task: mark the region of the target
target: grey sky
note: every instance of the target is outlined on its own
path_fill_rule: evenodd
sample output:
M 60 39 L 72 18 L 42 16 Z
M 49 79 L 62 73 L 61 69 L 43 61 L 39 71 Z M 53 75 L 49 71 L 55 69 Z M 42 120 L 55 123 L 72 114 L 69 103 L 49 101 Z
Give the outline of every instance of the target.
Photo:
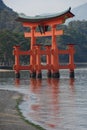
M 69 7 L 74 8 L 82 4 L 87 3 L 87 0 L 3 0 L 4 3 L 15 11 L 19 13 L 25 13 L 25 14 L 30 16 L 31 15 L 36 15 L 46 13 L 54 13 L 63 11 L 69 8 Z

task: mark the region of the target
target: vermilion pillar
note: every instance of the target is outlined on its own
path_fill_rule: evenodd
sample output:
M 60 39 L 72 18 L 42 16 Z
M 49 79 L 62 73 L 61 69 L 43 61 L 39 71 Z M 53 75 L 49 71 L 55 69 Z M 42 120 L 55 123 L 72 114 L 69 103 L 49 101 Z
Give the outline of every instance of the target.
M 36 58 L 36 66 L 37 78 L 42 78 L 41 67 L 41 57 L 40 53 L 41 49 L 40 51 L 40 46 L 36 46 L 36 53 L 37 51 Z
M 14 50 L 13 53 L 15 56 L 15 64 L 13 68 L 14 68 L 15 72 L 16 78 L 20 78 L 20 61 L 19 54 L 20 46 L 14 46 Z
M 46 56 L 46 62 L 48 67 L 48 71 L 47 76 L 49 78 L 51 78 L 51 46 L 46 46 L 46 48 L 45 46 L 46 50 L 48 53 Z
M 70 70 L 70 78 L 74 78 L 74 70 L 75 66 L 74 61 L 74 55 L 75 51 L 74 48 L 74 44 L 68 44 L 69 48 L 69 64 L 70 68 L 69 66 Z
M 31 29 L 31 47 L 32 55 L 30 55 L 30 64 L 32 67 L 30 74 L 31 77 L 35 78 L 36 76 L 36 72 L 35 68 L 36 60 L 35 47 L 36 39 L 34 35 L 35 31 L 35 28 L 37 27 L 32 26 Z
M 51 60 L 52 68 L 53 72 L 52 73 L 53 78 L 59 78 L 59 59 L 58 50 L 56 42 L 56 38 L 55 33 L 56 29 L 56 25 L 53 25 L 52 28 L 52 53 Z

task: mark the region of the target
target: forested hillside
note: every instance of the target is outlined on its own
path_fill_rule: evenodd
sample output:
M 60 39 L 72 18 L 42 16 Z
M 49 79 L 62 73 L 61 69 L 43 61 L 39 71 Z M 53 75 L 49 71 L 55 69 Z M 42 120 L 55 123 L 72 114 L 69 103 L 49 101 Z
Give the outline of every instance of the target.
M 22 25 L 21 27 L 21 23 L 16 22 L 15 20 L 18 15 L 18 14 L 11 9 L 4 5 L 4 3 L 0 0 L 0 64 L 4 64 L 13 65 L 14 60 L 14 56 L 12 55 L 13 47 L 13 46 L 17 44 L 21 44 L 21 48 L 25 50 L 28 49 L 29 49 L 30 43 L 30 39 L 25 39 L 23 35 L 23 31 L 24 32 Z M 83 20 L 85 21 L 73 21 L 66 25 L 57 26 L 57 29 L 61 29 L 61 27 L 64 31 L 64 35 L 57 37 L 57 43 L 59 47 L 63 49 L 67 49 L 67 45 L 68 43 L 72 43 L 75 44 L 76 51 L 75 58 L 75 62 L 87 62 L 87 21 Z M 50 37 L 48 37 L 44 39 L 38 39 L 36 40 L 40 43 L 46 44 L 49 44 L 51 40 Z M 25 56 L 24 59 L 21 56 L 21 61 L 23 62 L 27 62 L 29 59 L 29 57 Z M 66 61 L 64 56 L 61 57 L 61 62 L 65 62 Z
M 58 39 L 58 41 L 61 47 L 65 46 L 67 43 L 71 43 L 75 44 L 76 53 L 75 56 L 75 62 L 87 62 L 87 21 L 73 21 L 71 22 L 67 25 L 62 26 L 62 27 L 64 31 L 64 35 L 60 36 Z

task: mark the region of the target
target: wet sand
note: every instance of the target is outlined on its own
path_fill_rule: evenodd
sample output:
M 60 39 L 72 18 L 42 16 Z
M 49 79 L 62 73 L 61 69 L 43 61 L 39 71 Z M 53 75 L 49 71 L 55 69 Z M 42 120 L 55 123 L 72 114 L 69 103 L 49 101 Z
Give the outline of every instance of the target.
M 16 100 L 19 98 L 20 98 L 21 95 L 18 93 L 17 92 L 0 90 L 0 130 L 39 130 L 39 128 L 36 128 L 36 127 L 29 124 L 24 121 L 19 114 L 16 108 L 17 102 Z

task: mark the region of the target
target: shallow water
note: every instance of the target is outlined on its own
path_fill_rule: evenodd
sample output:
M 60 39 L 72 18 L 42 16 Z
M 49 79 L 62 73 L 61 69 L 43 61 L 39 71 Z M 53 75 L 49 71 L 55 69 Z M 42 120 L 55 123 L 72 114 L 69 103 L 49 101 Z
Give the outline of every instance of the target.
M 87 130 L 87 69 L 76 69 L 75 72 L 75 79 L 69 79 L 68 71 L 65 70 L 60 72 L 61 74 L 61 76 L 59 80 L 57 79 L 47 79 L 46 77 L 46 73 L 43 73 L 43 76 L 44 75 L 42 80 L 36 79 L 38 80 L 32 79 L 30 79 L 24 75 L 20 80 L 16 80 L 13 78 L 12 77 L 8 78 L 0 78 L 0 89 L 11 90 L 17 91 L 25 94 L 24 95 L 23 101 L 20 105 L 19 108 L 20 106 L 21 111 L 26 118 L 27 119 L 35 123 L 40 125 L 47 130 Z

